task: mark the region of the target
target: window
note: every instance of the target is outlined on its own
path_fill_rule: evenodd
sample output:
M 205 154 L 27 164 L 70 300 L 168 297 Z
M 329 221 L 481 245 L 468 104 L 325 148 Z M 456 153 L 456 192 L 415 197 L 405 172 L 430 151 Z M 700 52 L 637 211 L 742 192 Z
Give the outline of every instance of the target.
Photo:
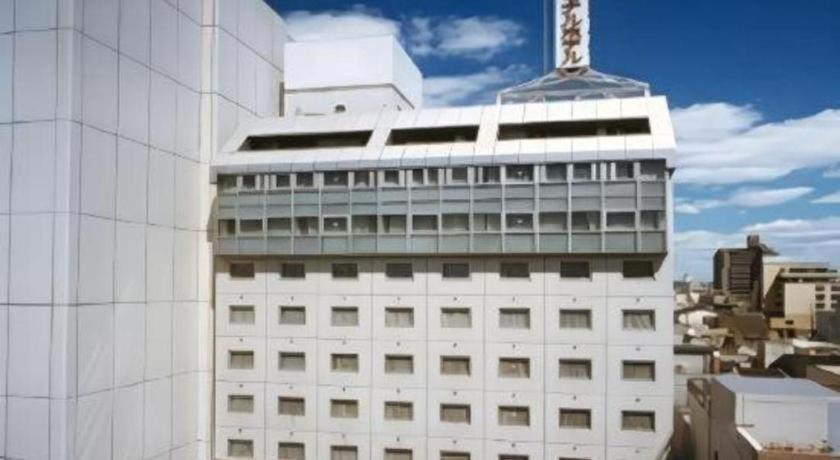
M 331 269 L 333 278 L 342 279 L 351 279 L 358 278 L 358 265 L 354 263 L 333 263 Z
M 246 306 L 243 305 L 239 306 L 229 306 L 229 323 L 239 325 L 251 325 L 255 324 L 255 313 L 254 306 L 250 305 Z
M 427 184 L 430 185 L 435 185 L 439 184 L 439 171 L 441 170 L 435 169 L 427 169 L 426 174 L 427 172 Z
M 340 132 L 295 133 L 263 136 L 250 136 L 239 149 L 248 151 L 271 150 L 294 150 L 320 148 L 362 147 L 367 145 L 373 131 L 346 131 Z
M 531 324 L 530 317 L 530 310 L 527 308 L 501 308 L 499 314 L 499 327 L 503 329 L 529 329 Z
M 387 170 L 382 172 L 383 182 L 383 186 L 400 186 L 400 170 Z
M 635 431 L 655 431 L 655 416 L 654 412 L 640 411 L 622 411 L 622 430 Z
M 593 180 L 592 168 L 593 170 L 592 164 L 588 163 L 577 163 L 573 165 L 573 179 L 576 181 L 588 181 Z
M 381 231 L 385 234 L 392 234 L 405 235 L 407 227 L 407 220 L 405 215 L 382 215 L 382 224 Z
M 503 358 L 505 357 L 499 359 L 499 364 L 498 371 L 499 377 L 506 378 L 530 378 L 530 358 Z
M 470 356 L 441 356 L 440 367 L 440 373 L 443 375 L 456 375 L 469 376 L 471 372 Z
M 286 235 L 291 234 L 291 218 L 267 218 L 267 228 L 269 233 L 276 234 L 281 234 Z
M 413 308 L 397 307 L 386 307 L 385 312 L 385 326 L 391 328 L 410 328 L 414 326 L 414 312 Z
M 230 237 L 236 234 L 236 219 L 220 219 L 218 222 L 218 232 L 219 236 L 224 237 Z
M 413 265 L 410 263 L 386 263 L 385 268 L 385 273 L 387 278 L 409 279 L 413 278 Z
M 226 193 L 234 192 L 238 189 L 237 182 L 237 177 L 229 175 L 219 175 L 217 181 L 217 186 L 221 192 Z
M 630 179 L 634 178 L 634 166 L 632 162 L 615 162 L 615 174 L 614 179 Z
M 332 307 L 330 325 L 333 327 L 355 327 L 359 326 L 359 312 L 357 307 Z
M 306 325 L 306 311 L 305 307 L 299 306 L 280 306 L 279 323 L 282 325 Z
M 607 229 L 612 230 L 633 230 L 635 227 L 635 213 L 631 212 L 608 212 L 606 216 L 607 220 Z
M 331 417 L 338 418 L 358 418 L 358 401 L 352 400 L 333 399 L 331 402 Z
M 464 167 L 459 167 L 457 168 L 452 168 L 450 171 L 450 184 L 467 184 L 469 181 L 469 172 L 468 168 Z
M 229 369 L 244 370 L 249 370 L 254 368 L 254 351 L 229 351 Z
M 278 454 L 279 460 L 305 460 L 305 448 L 304 444 L 300 443 L 278 443 Z
M 317 217 L 296 217 L 295 220 L 295 234 L 299 236 L 304 236 L 317 235 L 318 233 L 319 222 Z
M 640 164 L 640 175 L 641 179 L 648 180 L 652 180 L 663 179 L 665 175 L 665 162 L 661 160 L 657 160 L 655 161 L 642 161 Z
M 413 421 L 413 404 L 410 402 L 402 402 L 386 401 L 384 408 L 384 417 L 386 420 Z
M 254 397 L 251 395 L 236 395 L 232 394 L 228 396 L 228 412 L 243 413 L 253 413 L 254 407 Z
M 559 362 L 559 376 L 561 379 L 584 380 L 591 380 L 592 376 L 592 366 L 590 360 L 574 359 L 561 359 Z
M 561 428 L 584 429 L 591 429 L 591 410 L 587 409 L 569 408 L 559 408 L 559 424 Z
M 664 230 L 665 226 L 665 213 L 661 211 L 640 211 L 640 225 L 643 230 Z
M 257 177 L 253 175 L 245 175 L 241 176 L 242 180 L 242 190 L 253 191 L 257 189 Z
M 385 367 L 384 372 L 387 374 L 414 374 L 414 365 L 413 356 L 409 355 L 385 355 Z
M 565 182 L 567 179 L 567 166 L 564 164 L 549 164 L 545 166 L 545 180 L 549 182 Z
M 655 363 L 650 361 L 622 361 L 622 379 L 627 380 L 655 381 Z
M 474 142 L 478 134 L 478 126 L 443 126 L 441 127 L 407 128 L 398 128 L 392 130 L 388 140 L 388 145 L 405 145 L 460 142 Z
M 274 182 L 274 188 L 290 188 L 290 174 L 273 174 Z
M 254 263 L 235 262 L 230 264 L 229 272 L 231 277 L 234 278 L 243 279 L 254 278 L 255 274 L 255 267 Z
M 305 173 L 298 173 L 295 175 L 296 183 L 296 187 L 301 188 L 306 188 L 314 186 L 314 174 L 307 172 Z
M 303 279 L 306 275 L 305 264 L 301 263 L 283 263 L 281 266 L 281 278 L 298 279 Z
M 652 310 L 625 310 L 622 312 L 623 318 L 623 330 L 655 330 L 655 312 Z
M 533 214 L 506 214 L 506 229 L 509 231 L 533 231 Z
M 339 233 L 346 233 L 348 228 L 347 225 L 347 217 L 326 217 L 323 219 L 324 227 L 324 233 L 332 234 Z
M 331 446 L 331 455 L 330 460 L 358 460 L 358 451 L 357 447 L 353 446 Z
M 229 439 L 227 448 L 228 452 L 228 457 L 243 458 L 253 458 L 254 454 L 253 441 L 251 440 L 233 439 Z
M 239 221 L 240 229 L 241 234 L 257 234 L 262 233 L 263 229 L 263 221 L 260 219 L 244 219 Z
M 413 232 L 435 232 L 438 230 L 438 226 L 437 215 L 413 215 L 412 218 Z
M 655 271 L 653 261 L 647 261 L 627 260 L 623 261 L 622 270 L 622 274 L 624 278 L 653 278 Z
M 572 224 L 572 230 L 577 231 L 597 231 L 600 227 L 600 212 L 583 211 L 571 212 Z
M 533 165 L 509 165 L 505 167 L 506 171 L 506 178 L 508 182 L 533 182 Z
M 589 262 L 585 261 L 564 261 L 560 263 L 560 277 L 568 279 L 591 279 L 591 270 Z
M 412 450 L 408 449 L 400 449 L 386 448 L 384 454 L 385 452 L 384 460 L 413 460 L 413 455 Z
M 354 181 L 354 188 L 369 188 L 373 186 L 373 182 L 372 178 L 373 176 L 372 171 L 356 171 L 353 173 Z
M 497 232 L 501 231 L 501 214 L 473 214 L 474 224 L 474 230 L 477 232 Z
M 592 317 L 591 310 L 585 309 L 562 309 L 559 311 L 560 327 L 562 329 L 581 329 L 590 330 L 592 327 Z
M 442 274 L 443 278 L 470 278 L 470 267 L 468 263 L 444 263 L 442 266 Z
M 564 232 L 567 228 L 567 213 L 551 212 L 547 212 L 545 213 L 540 213 L 539 217 L 540 227 L 540 231 L 545 232 Z
M 519 455 L 505 454 L 501 454 L 503 455 L 499 455 L 498 460 L 529 460 L 529 457 L 526 455 Z
M 348 173 L 344 171 L 332 171 L 324 173 L 324 186 L 331 187 L 347 187 L 349 182 L 348 179 Z
M 334 372 L 358 373 L 359 369 L 359 358 L 357 354 L 331 354 L 331 370 Z
M 514 406 L 500 406 L 498 409 L 498 424 L 502 426 L 530 426 L 530 415 L 528 407 Z
M 280 371 L 297 372 L 302 372 L 306 370 L 306 364 L 305 353 L 301 352 L 279 352 L 279 363 L 278 367 Z
M 444 214 L 442 217 L 443 231 L 446 233 L 451 233 L 468 232 L 470 229 L 469 214 Z
M 529 264 L 524 262 L 502 262 L 500 265 L 500 276 L 503 278 L 530 278 L 530 271 Z
M 469 308 L 441 308 L 441 328 L 471 328 L 471 312 Z
M 496 184 L 500 183 L 500 167 L 496 166 L 497 167 L 481 167 L 479 171 L 480 171 L 480 175 L 479 182 L 486 184 Z
M 411 171 L 411 184 L 414 186 L 420 186 L 424 185 L 425 181 L 425 175 L 423 169 L 415 169 Z
M 441 451 L 440 456 L 440 460 L 471 460 L 471 457 L 469 453 L 461 452 Z
M 469 405 L 455 404 L 440 404 L 440 422 L 470 424 L 471 422 L 471 409 Z
M 305 416 L 305 399 L 298 397 L 282 397 L 278 397 L 278 415 L 297 416 Z

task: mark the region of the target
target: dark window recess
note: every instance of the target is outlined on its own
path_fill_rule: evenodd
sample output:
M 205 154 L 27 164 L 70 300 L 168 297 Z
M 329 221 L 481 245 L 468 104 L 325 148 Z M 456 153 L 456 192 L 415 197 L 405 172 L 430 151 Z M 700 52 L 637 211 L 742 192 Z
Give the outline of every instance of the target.
M 603 135 L 617 135 L 650 134 L 650 121 L 645 118 L 633 118 L 631 119 L 619 119 L 609 120 L 544 122 L 520 124 L 504 124 L 499 126 L 498 140 L 510 140 L 544 138 L 560 138 L 581 137 Z
M 253 263 L 237 263 L 235 262 L 230 264 L 229 273 L 232 278 L 254 278 L 255 274 L 255 267 Z
M 363 147 L 367 145 L 373 131 L 352 131 L 350 132 L 316 133 L 308 134 L 294 134 L 248 137 L 239 150 L 248 151 L 275 150 L 287 150 L 319 148 Z
M 392 130 L 388 140 L 388 145 L 406 145 L 436 143 L 469 142 L 476 141 L 478 133 L 478 126 L 463 126 L 461 127 L 448 127 L 397 129 Z

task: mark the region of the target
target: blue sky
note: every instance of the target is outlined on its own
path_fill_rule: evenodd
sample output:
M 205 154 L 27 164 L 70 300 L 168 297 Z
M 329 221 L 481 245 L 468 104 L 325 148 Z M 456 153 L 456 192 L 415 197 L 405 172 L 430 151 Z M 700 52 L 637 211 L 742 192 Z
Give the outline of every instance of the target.
M 678 153 L 676 235 L 678 274 L 687 273 L 704 280 L 710 276 L 711 252 L 720 245 L 742 245 L 745 233 L 757 231 L 786 257 L 829 262 L 840 266 L 840 2 L 835 0 L 715 0 L 693 1 L 655 0 L 591 0 L 594 68 L 650 82 L 655 94 L 668 95 L 680 144 Z M 542 74 L 542 0 L 512 1 L 373 0 L 357 3 L 334 0 L 269 0 L 288 22 L 293 38 L 307 40 L 396 33 L 426 77 L 426 105 L 460 105 L 492 100 L 496 90 Z

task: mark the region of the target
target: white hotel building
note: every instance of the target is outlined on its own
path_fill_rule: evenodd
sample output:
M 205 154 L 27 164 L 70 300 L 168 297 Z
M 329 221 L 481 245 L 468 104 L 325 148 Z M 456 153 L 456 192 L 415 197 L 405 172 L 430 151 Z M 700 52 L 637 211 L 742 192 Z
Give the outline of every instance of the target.
M 589 71 L 572 75 L 559 72 L 502 93 L 494 105 L 423 110 L 421 74 L 398 43 L 390 36 L 320 43 L 291 43 L 282 20 L 261 0 L 0 0 L 0 459 L 360 459 L 415 460 L 654 459 L 666 450 L 672 427 L 672 204 L 674 137 L 666 101 L 642 83 Z

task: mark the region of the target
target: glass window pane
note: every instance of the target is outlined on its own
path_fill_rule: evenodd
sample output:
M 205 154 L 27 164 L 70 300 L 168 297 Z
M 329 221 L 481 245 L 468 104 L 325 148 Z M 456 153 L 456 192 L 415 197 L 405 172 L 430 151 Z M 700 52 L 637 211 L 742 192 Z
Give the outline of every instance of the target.
M 382 232 L 385 234 L 397 234 L 402 235 L 406 234 L 407 224 L 406 216 L 402 215 L 384 215 L 382 218 Z
M 512 231 L 533 231 L 533 214 L 506 214 L 506 226 L 507 230 Z
M 526 308 L 504 308 L 500 310 L 499 323 L 499 327 L 505 329 L 530 329 L 530 310 Z
M 331 417 L 338 418 L 358 418 L 358 402 L 355 400 L 339 400 L 335 399 L 331 401 Z
M 500 178 L 501 176 L 500 171 L 500 167 L 481 167 L 481 183 L 488 183 L 486 184 L 495 183 L 500 183 Z
M 295 220 L 295 234 L 300 236 L 317 235 L 319 231 L 319 223 L 317 217 L 296 217 Z
M 324 217 L 324 233 L 347 233 L 347 217 Z
M 251 395 L 228 395 L 228 412 L 245 413 L 253 413 L 254 409 L 254 397 Z
M 355 327 L 359 325 L 359 313 L 357 307 L 333 307 L 331 313 L 331 326 L 336 327 Z
M 255 274 L 255 267 L 254 263 L 236 262 L 230 264 L 229 271 L 231 278 L 254 278 Z
M 591 380 L 591 360 L 565 359 L 561 359 L 559 362 L 559 377 L 562 379 Z
M 506 178 L 508 182 L 533 182 L 533 165 L 509 165 L 505 167 L 506 171 Z
M 600 212 L 576 211 L 578 212 L 572 212 L 572 229 L 578 231 L 595 231 L 600 229 Z
M 655 330 L 655 312 L 652 310 L 623 310 L 623 328 L 626 330 Z
M 358 278 L 358 265 L 354 263 L 332 263 L 332 278 L 351 279 Z
M 622 361 L 622 378 L 627 380 L 655 381 L 655 363 L 648 361 Z
M 460 452 L 442 451 L 440 455 L 440 460 L 471 460 L 471 457 L 469 453 Z
M 635 213 L 631 212 L 607 212 L 607 229 L 614 230 L 631 230 L 635 229 Z
M 254 369 L 254 351 L 229 351 L 229 369 L 246 370 Z
M 283 263 L 281 266 L 281 278 L 300 279 L 305 278 L 305 264 L 301 263 Z
M 497 232 L 501 231 L 501 214 L 474 214 L 474 224 L 476 232 Z
M 441 308 L 441 327 L 446 328 L 467 328 L 471 327 L 471 312 L 469 308 Z
M 530 378 L 530 360 L 527 358 L 500 358 L 498 371 L 499 377 L 506 378 Z
M 413 460 L 413 452 L 409 449 L 394 449 L 386 448 L 385 453 L 384 460 Z
M 471 410 L 469 405 L 451 404 L 441 404 L 440 409 L 440 418 L 441 422 L 471 424 Z
M 296 397 L 282 397 L 278 397 L 278 415 L 299 416 L 305 416 L 305 402 L 304 398 Z
M 410 328 L 414 326 L 414 312 L 412 308 L 402 308 L 388 307 L 385 311 L 385 326 L 393 328 Z
M 290 174 L 274 174 L 274 184 L 275 188 L 286 188 L 290 187 Z
M 296 187 L 301 188 L 306 188 L 314 186 L 314 173 L 298 173 L 295 175 Z
M 343 187 L 347 187 L 348 183 L 348 173 L 344 171 L 331 171 L 324 173 L 324 186 Z
M 504 262 L 500 264 L 500 276 L 503 278 L 530 278 L 530 268 L 528 263 L 522 262 Z
M 457 184 L 464 184 L 468 183 L 468 168 L 464 167 L 457 168 L 452 168 L 450 173 L 451 177 L 450 183 Z
M 267 218 L 267 228 L 270 233 L 277 234 L 291 234 L 291 218 Z
M 306 314 L 305 307 L 299 306 L 280 306 L 279 322 L 283 325 L 306 325 Z
M 640 224 L 642 229 L 647 230 L 665 230 L 665 213 L 661 211 L 640 211 Z
M 229 323 L 239 325 L 251 325 L 255 324 L 255 310 L 253 305 L 238 305 L 229 307 Z
M 468 232 L 470 228 L 469 219 L 469 214 L 445 214 L 442 216 L 443 230 L 446 233 Z
M 665 175 L 665 162 L 661 160 L 649 160 L 640 162 L 640 177 L 645 180 L 649 180 L 664 179 Z
M 470 278 L 470 267 L 468 263 L 444 263 L 442 267 L 442 274 L 443 278 Z
M 570 279 L 591 279 L 591 270 L 589 262 L 585 261 L 563 261 L 560 265 L 560 274 L 561 278 Z
M 425 181 L 424 177 L 425 175 L 423 169 L 415 169 L 411 171 L 411 184 L 414 186 L 420 186 L 424 185 Z
M 409 279 L 413 278 L 413 265 L 410 263 L 386 263 L 385 270 L 386 277 L 389 278 Z
M 591 310 L 581 309 L 560 309 L 560 329 L 591 329 L 592 323 L 591 314 Z
M 498 408 L 498 424 L 504 426 L 530 426 L 530 415 L 528 407 L 513 407 L 503 406 Z
M 355 354 L 331 354 L 331 367 L 332 371 L 337 372 L 357 373 L 359 370 L 359 357 Z
M 367 188 L 372 187 L 373 183 L 372 178 L 372 171 L 355 171 L 353 176 L 354 178 L 354 187 L 359 188 Z
M 227 193 L 234 192 L 238 189 L 237 182 L 237 177 L 229 175 L 219 175 L 217 180 L 217 184 L 218 188 L 221 193 Z
M 632 179 L 634 176 L 634 167 L 632 162 L 615 162 L 615 179 Z
M 305 445 L 301 443 L 278 443 L 278 456 L 279 460 L 305 460 Z
M 358 460 L 358 449 L 354 446 L 331 446 L 331 460 Z
M 567 408 L 561 408 L 559 411 L 559 423 L 561 428 L 586 429 L 591 429 L 591 411 L 587 409 Z
M 540 231 L 545 232 L 562 232 L 567 230 L 567 213 L 550 212 L 548 213 L 540 213 L 539 220 L 540 218 Z
M 413 357 L 409 355 L 386 355 L 385 360 L 385 374 L 414 374 L 414 364 Z
M 655 431 L 655 415 L 653 412 L 631 411 L 622 411 L 622 430 L 637 431 Z
M 242 190 L 253 191 L 257 189 L 257 180 L 256 176 L 252 175 L 246 175 L 242 177 Z
M 306 364 L 305 353 L 301 352 L 279 352 L 279 362 L 278 369 L 282 371 L 297 372 L 303 372 L 306 368 Z
M 438 223 L 436 215 L 413 215 L 412 218 L 413 232 L 437 232 L 438 228 Z
M 471 371 L 470 357 L 466 356 L 442 356 L 440 364 L 440 373 L 443 375 L 458 375 L 469 376 Z
M 396 170 L 388 170 L 383 172 L 383 185 L 388 186 L 400 186 L 400 171 Z
M 260 219 L 244 219 L 239 221 L 240 229 L 241 234 L 253 234 L 262 233 L 263 229 L 263 221 Z
M 238 458 L 252 458 L 254 454 L 253 440 L 229 439 L 228 442 L 228 456 Z
M 550 182 L 565 182 L 567 179 L 567 168 L 565 164 L 549 164 L 545 166 L 545 170 L 546 180 Z
M 592 164 L 588 163 L 577 163 L 573 165 L 573 179 L 577 181 L 588 181 L 593 179 L 592 172 Z
M 439 180 L 440 170 L 438 169 L 427 169 L 426 174 L 427 172 L 427 184 L 430 185 L 437 185 L 439 184 Z
M 384 415 L 386 420 L 393 420 L 408 421 L 413 420 L 413 404 L 410 402 L 400 402 L 386 401 L 385 406 Z
M 219 236 L 226 237 L 234 236 L 236 233 L 236 219 L 220 219 L 218 222 L 218 232 Z
M 654 265 L 652 261 L 642 261 L 633 260 L 629 261 L 623 261 L 622 270 L 622 274 L 624 278 L 653 278 L 655 273 Z

